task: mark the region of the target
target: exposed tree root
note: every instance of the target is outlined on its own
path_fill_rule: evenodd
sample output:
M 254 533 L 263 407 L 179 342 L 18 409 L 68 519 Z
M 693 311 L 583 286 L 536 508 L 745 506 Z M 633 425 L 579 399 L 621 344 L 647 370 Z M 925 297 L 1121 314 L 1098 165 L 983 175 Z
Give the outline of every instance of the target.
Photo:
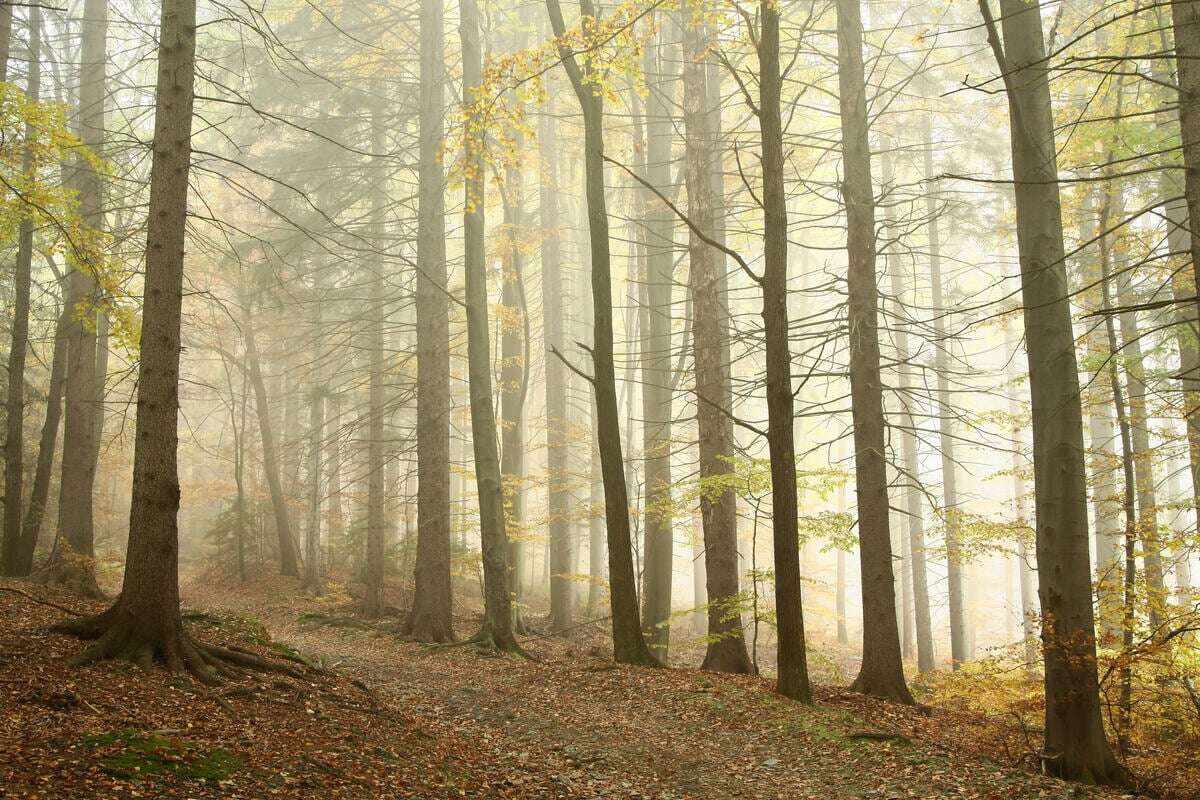
M 495 654 L 508 653 L 518 655 L 528 660 L 536 662 L 540 660 L 523 649 L 514 637 L 505 643 L 497 639 L 489 627 L 485 626 L 476 634 L 470 638 L 455 642 L 432 644 L 427 645 L 427 650 L 431 652 L 460 647 L 470 647 L 483 654 Z
M 87 648 L 69 659 L 69 663 L 80 666 L 107 660 L 128 661 L 146 670 L 161 666 L 173 674 L 187 674 L 205 684 L 216 685 L 238 677 L 246 670 L 287 674 L 302 678 L 303 672 L 290 664 L 278 662 L 253 653 L 201 642 L 184 630 L 178 616 L 169 614 L 158 624 L 140 622 L 129 615 L 121 613 L 119 603 L 99 615 L 65 621 L 53 627 L 53 631 L 93 641 Z
M 80 616 L 81 612 L 75 610 L 63 605 L 47 600 L 39 598 L 18 588 L 5 586 L 0 586 L 0 591 L 6 591 L 20 596 L 32 602 L 56 609 L 75 616 Z

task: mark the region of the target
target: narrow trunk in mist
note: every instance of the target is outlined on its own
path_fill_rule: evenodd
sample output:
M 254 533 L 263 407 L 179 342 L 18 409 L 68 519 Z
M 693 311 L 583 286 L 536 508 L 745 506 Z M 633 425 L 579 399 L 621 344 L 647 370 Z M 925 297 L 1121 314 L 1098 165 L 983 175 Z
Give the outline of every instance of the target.
M 521 538 L 524 523 L 525 475 L 524 407 L 528 390 L 529 328 L 523 274 L 523 256 L 520 251 L 523 226 L 523 191 L 521 171 L 511 166 L 506 169 L 504 191 L 504 228 L 506 238 L 500 302 L 506 312 L 501 321 L 500 364 L 501 477 L 507 514 L 509 586 L 513 595 L 514 627 L 519 634 L 524 632 L 520 602 L 524 578 L 524 543 Z M 518 133 L 517 148 L 521 148 L 524 139 Z
M 615 659 L 621 663 L 657 664 L 642 635 L 637 600 L 637 580 L 633 565 L 627 489 L 623 468 L 622 448 L 614 366 L 611 277 L 609 227 L 604 178 L 603 99 L 589 82 L 590 64 L 585 58 L 582 66 L 573 51 L 563 45 L 560 55 L 582 110 L 584 126 L 585 195 L 587 200 L 590 247 L 593 318 L 592 382 L 596 403 L 596 429 L 604 486 L 605 518 L 608 543 L 609 586 Z M 555 36 L 562 37 L 567 32 L 559 0 L 547 0 L 547 7 Z M 581 11 L 584 16 L 596 17 L 591 0 L 582 0 Z
M 23 520 L 21 537 L 15 551 L 12 574 L 18 576 L 28 576 L 32 572 L 34 556 L 40 534 L 49 492 L 61 416 L 67 352 L 65 332 L 70 322 L 70 310 L 64 307 L 57 320 L 54 335 L 54 346 L 47 392 L 46 410 L 39 442 L 38 455 L 28 509 Z
M 764 230 L 763 271 L 761 280 L 763 300 L 762 313 L 766 355 L 766 390 L 771 480 L 771 499 L 778 647 L 778 691 L 785 696 L 807 703 L 812 701 L 808 674 L 799 561 L 796 465 L 794 446 L 794 401 L 792 389 L 787 298 L 787 247 L 788 223 L 784 182 L 783 126 L 781 105 L 780 28 L 779 6 L 771 0 L 762 0 L 760 5 L 761 27 L 757 46 L 759 65 L 759 113 L 762 155 Z
M 568 436 L 567 378 L 565 365 L 550 350 L 565 351 L 565 282 L 563 277 L 559 182 L 557 125 L 552 100 L 539 119 L 539 151 L 541 174 L 539 192 L 540 222 L 543 235 L 541 249 L 543 328 L 546 346 L 544 391 L 546 412 L 550 607 L 550 624 L 553 631 L 563 631 L 573 624 L 575 586 L 568 576 L 574 572 L 574 545 L 571 534 L 571 508 Z
M 255 404 L 258 421 L 264 473 L 272 503 L 280 560 L 280 572 L 286 576 L 298 576 L 298 559 L 280 473 L 279 455 L 270 413 L 270 405 L 265 382 L 262 372 L 260 355 L 257 346 L 253 313 L 248 298 L 242 301 L 243 312 L 242 331 L 245 338 L 247 368 L 255 396 Z
M 99 595 L 94 573 L 93 491 L 96 465 L 94 459 L 73 454 L 91 454 L 94 448 L 96 411 L 100 389 L 96 376 L 96 332 L 79 310 L 94 307 L 98 289 L 93 275 L 86 269 L 72 268 L 67 277 L 66 304 L 76 311 L 69 326 L 64 418 L 63 451 L 73 456 L 62 459 L 58 516 L 58 542 L 48 578 L 88 595 Z M 78 125 L 81 141 L 95 153 L 102 153 L 104 141 L 106 86 L 106 46 L 108 19 L 107 0 L 85 0 L 82 29 Z M 71 185 L 78 191 L 81 218 L 89 227 L 99 230 L 104 222 L 103 180 L 94 167 L 80 157 L 72 171 Z
M 643 292 L 646 300 L 641 337 L 643 452 L 645 492 L 644 520 L 643 621 L 645 636 L 653 654 L 663 663 L 667 662 L 672 594 L 673 538 L 671 511 L 672 340 L 671 290 L 674 253 L 674 222 L 668 208 L 644 191 L 643 207 L 646 211 L 644 222 L 645 267 Z M 679 61 L 673 43 L 677 34 L 664 18 L 656 44 L 645 49 L 644 65 L 649 85 L 646 100 L 646 178 L 654 187 L 665 187 L 671 182 L 672 103 L 675 80 L 669 72 Z
M 908 556 L 918 668 L 919 672 L 931 672 L 935 667 L 935 654 L 932 634 L 925 541 L 923 493 L 919 480 L 920 474 L 916 420 L 912 412 L 912 406 L 916 401 L 908 366 L 911 355 L 909 348 L 908 327 L 904 317 L 904 286 L 899 270 L 892 270 L 889 287 L 897 305 L 894 335 L 898 366 L 897 390 L 901 407 L 900 432 L 904 493 L 904 512 L 908 521 Z
M 485 175 L 481 140 L 468 136 L 465 146 L 464 266 L 466 281 L 468 368 L 472 437 L 479 506 L 485 606 L 480 640 L 500 650 L 519 651 L 513 632 L 507 555 L 508 545 L 493 399 L 485 243 Z M 460 0 L 460 33 L 462 48 L 464 103 L 474 102 L 482 78 L 482 55 L 479 12 L 475 0 Z
M 24 496 L 25 369 L 28 346 L 34 227 L 31 208 L 18 224 L 18 243 L 14 274 L 14 292 L 7 380 L 4 503 L 2 541 L 0 548 L 0 575 L 25 575 L 19 568 L 22 532 L 22 507 Z M 41 12 L 34 6 L 30 11 L 28 42 L 29 60 L 26 94 L 32 100 L 40 99 Z M 24 152 L 22 168 L 27 173 L 32 170 L 32 151 L 27 147 Z M 26 136 L 31 142 L 38 134 L 32 125 L 26 125 Z
M 1004 80 L 1009 107 L 1024 323 L 1029 365 L 1034 460 L 1035 516 L 1046 696 L 1043 770 L 1058 777 L 1106 783 L 1125 782 L 1125 777 L 1107 742 L 1100 711 L 1088 541 L 1086 477 L 1079 384 L 1066 271 L 1053 118 L 1039 5 L 1019 0 L 1001 0 L 1003 44 L 986 0 L 979 0 L 991 45 Z
M 1028 374 L 1028 369 L 1021 369 L 1018 337 L 1010 337 L 1007 350 L 1013 353 L 1010 362 L 1012 390 L 1009 395 L 1009 413 L 1012 420 L 1012 456 L 1011 460 L 1014 522 L 1023 529 L 1030 526 L 1026 496 L 1027 490 L 1024 474 L 1025 467 L 1023 433 L 1025 426 L 1021 420 L 1021 409 L 1016 393 L 1019 380 Z M 1036 667 L 1039 654 L 1038 650 L 1036 616 L 1036 569 L 1027 547 L 1025 530 L 1021 530 L 1018 536 L 1015 558 L 1017 563 L 1022 630 L 1024 667 L 1031 675 Z
M 385 607 L 384 582 L 387 520 L 385 514 L 385 429 L 386 403 L 383 384 L 386 367 L 384 332 L 387 305 L 384 290 L 384 262 L 381 255 L 376 254 L 369 279 L 368 355 L 369 363 L 367 423 L 367 500 L 364 614 L 370 618 L 381 616 Z M 385 230 L 385 165 L 373 161 L 384 158 L 385 136 L 381 111 L 377 108 L 371 112 L 370 128 L 372 161 L 366 167 L 373 171 L 369 228 L 371 241 L 378 250 L 382 250 Z
M 449 316 L 445 235 L 444 171 L 439 152 L 444 136 L 445 49 L 443 0 L 420 0 L 420 58 L 416 314 L 417 378 L 417 544 L 413 606 L 404 631 L 415 640 L 434 643 L 452 641 L 452 587 L 450 571 L 450 407 Z
M 952 669 L 957 670 L 970 656 L 963 579 L 956 468 L 953 410 L 950 403 L 948 342 L 944 317 L 945 311 L 941 266 L 939 212 L 934 180 L 932 120 L 927 114 L 924 118 L 924 169 L 926 180 L 931 182 L 925 196 L 928 225 L 932 323 L 935 343 L 934 368 L 936 375 L 936 404 L 939 423 L 939 447 L 943 485 L 942 512 L 944 521 L 947 558 L 948 608 L 950 627 Z
M 737 546 L 738 523 L 735 492 L 732 483 L 734 442 L 731 418 L 732 402 L 729 356 L 729 317 L 725 255 L 690 232 L 688 247 L 693 320 L 692 336 L 700 480 L 716 483 L 720 491 L 702 490 L 700 498 L 707 605 L 707 640 L 702 669 L 747 674 L 753 672 L 742 628 Z M 709 231 L 716 242 L 724 238 L 722 226 L 717 230 L 723 195 L 720 149 L 720 104 L 718 93 L 719 73 L 709 69 L 707 54 L 712 32 L 699 19 L 684 20 L 683 103 L 685 128 L 685 175 L 689 217 L 698 230 Z
M 844 175 L 841 188 L 847 216 L 849 358 L 863 610 L 863 663 L 851 689 L 905 703 L 914 702 L 904 680 L 897 617 L 890 531 L 885 432 L 878 333 L 878 294 L 875 245 L 875 215 L 862 52 L 862 31 L 859 0 L 837 0 L 837 19 L 840 108 Z
M 323 488 L 322 480 L 323 462 L 323 449 L 325 430 L 325 392 L 322 384 L 311 387 L 309 433 L 309 494 L 308 517 L 304 544 L 305 550 L 303 588 L 305 592 L 317 596 L 323 594 L 321 567 L 320 538 L 322 523 L 322 510 Z

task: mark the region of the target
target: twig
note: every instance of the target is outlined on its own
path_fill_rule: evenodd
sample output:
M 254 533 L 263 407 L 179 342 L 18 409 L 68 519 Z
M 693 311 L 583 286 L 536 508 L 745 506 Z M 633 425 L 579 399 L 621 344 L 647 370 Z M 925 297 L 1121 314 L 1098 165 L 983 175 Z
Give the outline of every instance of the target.
M 36 603 L 50 607 L 78 617 L 84 615 L 83 613 L 62 605 L 36 597 L 22 590 L 13 587 L 5 586 L 0 586 L 0 591 L 7 591 L 16 594 Z

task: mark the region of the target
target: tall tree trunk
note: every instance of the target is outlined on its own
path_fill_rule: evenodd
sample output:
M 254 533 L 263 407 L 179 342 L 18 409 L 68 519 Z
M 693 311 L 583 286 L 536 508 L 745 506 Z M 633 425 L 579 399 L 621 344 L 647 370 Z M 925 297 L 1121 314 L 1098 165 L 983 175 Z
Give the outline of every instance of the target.
M 513 624 L 516 633 L 524 633 L 522 606 L 525 545 L 523 539 L 525 488 L 525 433 L 524 420 L 529 378 L 529 325 L 523 273 L 522 237 L 524 233 L 524 189 L 521 171 L 510 164 L 506 169 L 504 192 L 504 234 L 506 238 L 500 302 L 506 313 L 500 321 L 500 418 L 501 430 L 500 469 L 507 515 L 509 586 L 513 596 Z M 523 147 L 523 136 L 517 134 L 517 149 Z M 524 47 L 519 41 L 516 50 Z
M 1200 218 L 1200 138 L 1194 134 L 1200 130 L 1200 3 L 1195 0 L 1170 0 L 1176 62 L 1180 127 L 1182 131 L 1181 144 L 1184 166 L 1184 193 L 1188 216 L 1194 226 Z M 1190 236 L 1190 248 L 1192 259 L 1193 285 L 1200 288 L 1200 236 Z
M 668 210 L 647 192 L 643 192 L 645 257 L 644 292 L 646 300 L 641 334 L 641 362 L 644 478 L 646 493 L 644 511 L 643 627 L 652 653 L 665 664 L 668 654 L 672 597 L 673 547 L 671 484 L 672 363 L 672 322 L 671 299 L 674 246 L 674 222 Z M 664 18 L 657 43 L 644 52 L 644 67 L 650 84 L 646 102 L 646 179 L 657 188 L 670 184 L 672 128 L 671 104 L 674 81 L 668 71 L 679 61 L 673 45 L 676 33 Z
M 707 639 L 702 669 L 747 674 L 752 670 L 742 628 L 737 550 L 737 500 L 729 477 L 733 472 L 732 392 L 729 371 L 729 316 L 724 253 L 704 243 L 693 231 L 689 238 L 690 287 L 693 311 L 692 329 L 700 480 L 721 486 L 719 493 L 706 488 L 700 495 L 707 602 Z M 718 242 L 724 233 L 715 229 L 720 210 L 719 99 L 715 102 L 706 55 L 712 38 L 702 19 L 685 19 L 683 64 L 685 141 L 685 174 L 689 216 L 699 230 L 712 232 Z
M 762 0 L 760 7 L 761 27 L 757 44 L 760 82 L 759 114 L 762 156 L 764 228 L 764 268 L 762 276 L 763 320 L 766 349 L 766 387 L 768 419 L 768 441 L 771 465 L 771 501 L 778 645 L 778 691 L 785 696 L 807 703 L 812 701 L 808 674 L 799 564 L 796 464 L 794 446 L 794 418 L 787 299 L 787 211 L 783 180 L 784 168 L 780 58 L 779 5 L 771 0 Z
M 439 152 L 444 134 L 445 49 L 443 0 L 421 0 L 420 49 L 417 271 L 416 283 L 417 393 L 417 547 L 413 607 L 405 627 L 407 635 L 424 642 L 446 642 L 454 640 L 452 625 L 452 588 L 450 572 L 450 406 L 449 319 L 445 243 L 444 172 Z
M 387 306 L 384 291 L 384 260 L 378 254 L 373 265 L 369 288 L 368 349 L 369 356 L 367 446 L 368 472 L 364 614 L 370 618 L 382 616 L 385 607 L 384 584 L 387 521 L 385 513 L 385 440 L 386 404 L 383 385 L 386 368 L 384 333 Z M 381 162 L 368 164 L 368 169 L 373 171 L 370 219 L 370 235 L 377 249 L 382 251 L 385 223 L 385 166 Z M 381 111 L 377 107 L 371 111 L 371 153 L 375 159 L 384 159 L 385 129 Z
M 47 393 L 47 404 L 39 444 L 38 456 L 28 509 L 24 518 L 21 538 L 13 565 L 13 574 L 19 576 L 30 575 L 49 493 L 61 417 L 63 389 L 66 369 L 67 347 L 65 332 L 70 322 L 71 309 L 64 307 L 60 313 L 55 327 L 53 351 Z
M 992 47 L 1008 96 L 1026 348 L 1028 352 L 1033 435 L 1036 533 L 1045 674 L 1046 713 L 1044 771 L 1060 777 L 1106 783 L 1124 782 L 1125 776 L 1107 743 L 1100 710 L 1088 543 L 1086 476 L 1079 383 L 1066 272 L 1053 119 L 1039 5 L 1019 0 L 1001 0 L 1003 45 L 987 0 L 980 0 Z
M 93 491 L 96 465 L 92 457 L 95 435 L 95 413 L 100 388 L 96 379 L 96 333 L 83 314 L 75 313 L 69 326 L 64 421 L 64 454 L 60 485 L 58 520 L 59 541 L 48 577 L 54 581 L 64 583 L 85 594 L 99 596 L 94 569 Z M 106 0 L 85 0 L 82 31 L 78 125 L 81 141 L 95 153 L 102 153 L 104 141 L 106 86 L 106 44 L 108 21 Z M 72 186 L 78 191 L 81 217 L 87 226 L 99 230 L 104 222 L 103 184 L 100 176 L 91 164 L 79 157 L 72 173 Z M 67 276 L 67 306 L 77 311 L 95 306 L 97 288 L 93 274 L 86 269 L 73 268 Z
M 604 486 L 605 517 L 608 544 L 609 590 L 615 659 L 623 663 L 656 664 L 642 634 L 637 599 L 637 580 L 633 565 L 627 489 L 624 473 L 614 365 L 609 225 L 604 177 L 603 98 L 588 81 L 591 65 L 586 58 L 581 66 L 573 51 L 563 45 L 559 52 L 580 105 L 584 120 L 584 143 L 585 189 L 591 257 L 591 280 L 593 313 L 592 382 L 596 405 L 596 429 Z M 566 26 L 558 0 L 546 0 L 554 35 L 562 38 L 566 33 Z M 581 11 L 584 16 L 596 18 L 592 0 L 582 0 Z
M 491 348 L 489 343 L 488 294 L 485 258 L 485 177 L 481 139 L 471 136 L 466 139 L 466 164 L 464 227 L 464 266 L 466 278 L 466 294 L 470 407 L 476 482 L 478 490 L 485 603 L 483 626 L 477 638 L 503 651 L 519 651 L 513 632 L 507 553 L 508 547 L 492 390 Z M 475 0 L 460 0 L 460 34 L 462 45 L 464 103 L 475 101 L 482 78 L 481 20 Z
M 932 633 L 926 557 L 923 496 L 921 484 L 916 418 L 911 409 L 915 400 L 908 364 L 912 354 L 909 349 L 908 326 L 904 319 L 904 283 L 898 269 L 891 271 L 890 288 L 897 306 L 894 337 L 897 352 L 898 374 L 897 387 L 901 408 L 900 423 L 901 455 L 904 474 L 904 510 L 908 523 L 908 558 L 912 591 L 918 671 L 924 673 L 933 671 L 935 667 L 935 654 Z
M 256 414 L 258 418 L 263 467 L 272 503 L 280 560 L 280 573 L 286 576 L 299 576 L 298 559 L 280 473 L 279 457 L 271 417 L 269 400 L 261 367 L 261 359 L 257 347 L 253 314 L 249 299 L 242 300 L 243 318 L 242 330 L 245 337 L 247 367 L 255 395 Z
M 17 253 L 14 274 L 14 297 L 7 379 L 4 502 L 2 540 L 0 547 L 0 575 L 20 575 L 20 560 L 24 490 L 25 367 L 28 350 L 30 299 L 32 280 L 33 234 L 33 209 L 26 209 L 19 224 Z M 26 95 L 35 102 L 40 96 L 41 12 L 37 7 L 30 7 L 28 40 L 29 62 Z M 33 170 L 32 150 L 26 146 L 22 167 L 27 174 Z M 39 134 L 32 125 L 26 124 L 26 138 L 31 141 Z M 8 11 L 11 21 L 11 7 Z
M 847 272 L 851 399 L 854 428 L 855 468 L 863 607 L 863 663 L 851 689 L 905 703 L 914 702 L 904 680 L 898 628 L 890 532 L 886 450 L 878 333 L 878 289 L 875 268 L 875 216 L 862 52 L 862 29 L 859 0 L 838 0 L 837 13 L 839 80 L 844 174 L 842 192 L 847 214 L 849 267 Z
M 1027 490 L 1024 474 L 1026 463 L 1023 455 L 1024 449 L 1023 436 L 1024 424 L 1020 421 L 1021 409 L 1016 393 L 1018 382 L 1029 372 L 1020 365 L 1019 337 L 1008 337 L 1008 349 L 1012 354 L 1010 364 L 1011 374 L 1010 378 L 1009 411 L 1013 427 L 1011 431 L 1013 495 L 1013 518 L 1016 525 L 1024 529 L 1030 525 L 1026 496 Z M 1023 529 L 1018 535 L 1016 554 L 1023 642 L 1023 660 L 1027 673 L 1033 674 L 1039 657 L 1036 624 L 1036 571 L 1026 544 L 1026 536 Z
M 940 213 L 933 188 L 936 177 L 933 162 L 933 140 L 931 114 L 923 117 L 924 146 L 924 169 L 926 180 L 931 182 L 925 195 L 929 242 L 929 261 L 933 331 L 935 343 L 934 368 L 936 375 L 937 414 L 939 422 L 939 448 L 943 486 L 942 512 L 945 529 L 952 668 L 956 670 L 969 658 L 969 650 L 962 563 L 959 501 L 957 489 L 953 410 L 950 405 L 948 343 L 944 318 L 946 311 L 942 293 L 942 284 L 939 220 Z
M 567 379 L 565 365 L 549 351 L 553 348 L 563 351 L 565 347 L 565 285 L 562 268 L 562 240 L 559 215 L 558 150 L 557 126 L 552 101 L 539 119 L 539 152 L 542 177 L 539 190 L 540 222 L 543 234 L 541 250 L 543 325 L 545 345 L 545 393 L 547 448 L 550 597 L 550 623 L 553 631 L 562 631 L 573 625 L 574 585 L 569 576 L 574 570 L 574 558 L 570 519 L 571 510 L 568 438 Z
M 141 346 L 138 377 L 133 484 L 126 570 L 119 600 L 103 614 L 66 623 L 62 629 L 97 641 L 75 659 L 78 664 L 105 658 L 126 658 L 146 667 L 158 659 L 173 672 L 191 671 L 206 680 L 217 680 L 222 658 L 240 659 L 245 655 L 197 644 L 183 631 L 178 592 L 178 514 L 180 490 L 177 465 L 180 334 L 195 53 L 195 0 L 163 0 L 151 186 Z
M 322 518 L 323 485 L 322 481 L 323 461 L 323 448 L 325 432 L 325 388 L 318 383 L 311 387 L 309 434 L 309 458 L 310 462 L 309 477 L 309 506 L 304 545 L 305 549 L 303 588 L 309 594 L 319 596 L 323 594 L 320 542 Z

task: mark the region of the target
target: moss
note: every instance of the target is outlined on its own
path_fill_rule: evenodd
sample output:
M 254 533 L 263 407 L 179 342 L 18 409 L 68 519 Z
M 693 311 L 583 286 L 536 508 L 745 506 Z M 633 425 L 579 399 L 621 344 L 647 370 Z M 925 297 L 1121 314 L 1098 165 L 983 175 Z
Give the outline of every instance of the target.
M 140 779 L 163 774 L 167 774 L 182 778 L 215 781 L 226 780 L 244 766 L 244 760 L 236 754 L 220 748 L 205 751 L 179 739 L 128 729 L 120 729 L 82 738 L 80 744 L 89 749 L 106 751 L 98 758 L 99 765 L 105 773 L 121 778 Z

